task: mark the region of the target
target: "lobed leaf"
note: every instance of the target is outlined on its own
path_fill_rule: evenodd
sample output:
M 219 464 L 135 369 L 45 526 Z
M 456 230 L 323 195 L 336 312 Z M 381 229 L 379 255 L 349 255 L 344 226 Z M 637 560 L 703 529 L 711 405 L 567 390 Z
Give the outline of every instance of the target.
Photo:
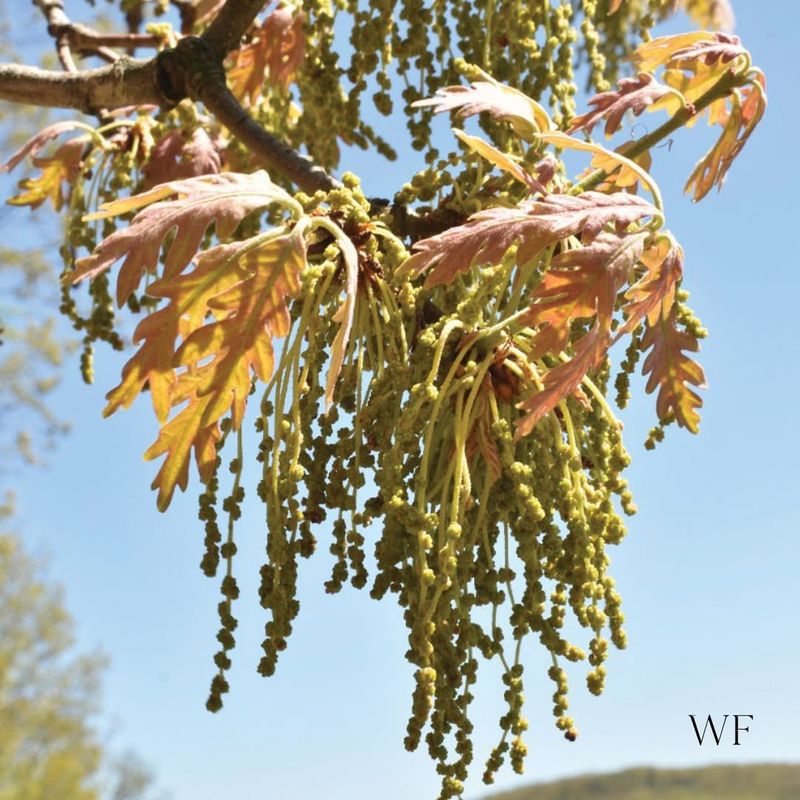
M 521 138 L 528 140 L 537 132 L 552 130 L 553 124 L 544 108 L 522 92 L 500 83 L 484 72 L 486 80 L 473 82 L 470 86 L 450 86 L 437 90 L 434 97 L 414 102 L 411 107 L 433 107 L 434 113 L 458 111 L 460 116 L 467 117 L 484 112 L 490 113 L 494 118 L 508 121 Z
M 46 144 L 64 133 L 78 129 L 86 130 L 88 126 L 80 122 L 68 120 L 54 123 L 46 127 L 32 137 L 15 152 L 4 164 L 0 165 L 0 173 L 5 173 L 12 170 L 27 156 L 35 156 Z
M 239 49 L 232 57 L 234 62 L 227 73 L 232 92 L 240 99 L 246 99 L 252 106 L 262 94 L 265 78 L 274 86 L 286 90 L 293 80 L 303 61 L 305 45 L 304 24 L 305 16 L 302 10 L 279 4 L 266 18 L 261 27 L 257 29 L 255 40 Z
M 163 136 L 155 145 L 142 171 L 144 176 L 144 186 L 146 190 L 163 183 L 209 174 L 219 173 L 223 167 L 220 149 L 203 128 L 197 128 L 188 140 L 180 131 L 174 130 Z
M 738 36 L 721 32 L 700 31 L 689 33 L 660 37 L 640 45 L 635 52 L 633 58 L 638 70 L 651 73 L 660 66 L 664 66 L 668 69 L 679 68 L 688 68 L 694 64 L 701 63 L 710 67 L 724 68 L 729 62 L 741 56 L 747 56 L 747 52 Z
M 599 366 L 606 354 L 610 343 L 608 332 L 598 320 L 589 332 L 576 343 L 572 358 L 549 370 L 543 378 L 543 389 L 516 406 L 527 413 L 516 422 L 515 438 L 520 438 L 529 434 L 540 420 L 566 398 L 580 389 L 581 383 L 588 373 Z
M 80 136 L 60 145 L 51 157 L 33 157 L 33 165 L 40 169 L 41 173 L 38 177 L 22 179 L 18 185 L 22 192 L 6 201 L 12 205 L 30 205 L 33 210 L 49 199 L 56 211 L 60 211 L 64 202 L 63 184 L 70 186 L 76 179 L 81 169 L 85 147 L 89 140 L 87 136 Z M 39 147 L 33 147 L 27 152 L 35 152 Z
M 649 231 L 626 235 L 603 233 L 588 245 L 567 250 L 554 258 L 552 264 L 534 293 L 528 314 L 521 318 L 520 323 L 531 326 L 543 326 L 534 339 L 535 357 L 551 352 L 557 353 L 566 348 L 569 342 L 572 322 L 577 319 L 597 317 L 602 328 L 609 330 L 618 292 L 642 255 Z
M 619 170 L 614 180 L 610 182 L 620 186 L 631 186 L 637 181 L 641 181 L 653 196 L 655 203 L 658 207 L 662 206 L 660 191 L 656 183 L 646 170 L 636 162 L 623 154 L 624 146 L 614 151 L 610 151 L 591 141 L 582 141 L 559 131 L 555 131 L 539 135 L 539 140 L 562 149 L 570 149 L 589 152 L 593 153 L 592 164 L 598 166 L 601 162 L 609 172 L 609 179 L 614 170 Z
M 230 236 L 244 217 L 255 210 L 277 203 L 294 209 L 297 203 L 284 190 L 273 183 L 265 171 L 250 174 L 228 173 L 202 176 L 169 182 L 132 197 L 116 200 L 103 205 L 100 211 L 87 219 L 99 219 L 116 216 L 141 208 L 127 228 L 115 231 L 98 245 L 90 256 L 78 260 L 70 281 L 75 282 L 101 274 L 119 259 L 124 259 L 117 281 L 117 301 L 121 306 L 139 285 L 144 275 L 155 272 L 162 244 L 169 233 L 175 229 L 175 236 L 167 251 L 164 263 L 164 276 L 168 278 L 180 273 L 189 263 L 196 252 L 209 225 L 215 221 L 217 238 L 224 239 Z M 165 200 L 176 194 L 178 199 Z
M 655 326 L 660 319 L 667 319 L 673 307 L 675 292 L 683 273 L 683 249 L 669 236 L 660 236 L 653 244 L 642 253 L 639 260 L 646 268 L 646 273 L 624 294 L 627 302 L 622 311 L 628 317 L 617 333 L 615 341 L 625 334 L 632 331 L 646 318 L 650 326 Z
M 754 82 L 740 90 L 734 90 L 729 100 L 730 108 L 718 120 L 723 126 L 723 131 L 718 140 L 709 152 L 698 162 L 690 176 L 685 187 L 687 193 L 691 192 L 695 201 L 702 199 L 715 184 L 720 189 L 733 161 L 742 149 L 762 117 L 768 101 L 764 90 L 765 80 L 760 72 Z
M 265 383 L 270 380 L 274 367 L 273 337 L 285 337 L 291 324 L 286 299 L 299 293 L 299 276 L 305 265 L 305 243 L 300 229 L 288 233 L 279 228 L 268 236 L 262 235 L 244 241 L 216 246 L 198 256 L 196 268 L 187 274 L 159 280 L 147 288 L 151 295 L 169 299 L 169 304 L 144 320 L 136 331 L 143 344 L 125 367 L 122 384 L 110 394 L 107 415 L 123 404 L 128 405 L 142 389 L 144 380 L 155 381 L 168 409 L 158 417 L 163 424 L 157 440 L 145 453 L 146 460 L 166 456 L 152 487 L 159 489 L 158 506 L 162 511 L 169 505 L 176 486 L 185 488 L 193 449 L 202 476 L 214 442 L 218 437 L 218 422 L 230 412 L 233 429 L 240 427 L 254 376 Z M 165 422 L 169 409 L 187 403 L 171 420 Z M 179 336 L 182 341 L 178 348 L 174 347 Z
M 608 194 L 586 192 L 580 195 L 547 194 L 537 201 L 525 201 L 515 208 L 494 208 L 481 211 L 471 216 L 467 223 L 416 243 L 411 256 L 401 268 L 403 274 L 417 275 L 430 271 L 424 285 L 450 284 L 458 274 L 467 272 L 475 263 L 496 263 L 512 245 L 517 244 L 516 264 L 524 264 L 546 247 L 570 236 L 581 235 L 584 242 L 591 242 L 606 225 L 613 224 L 620 230 L 645 217 L 660 218 L 658 210 L 640 197 L 623 192 Z
M 582 129 L 589 135 L 594 127 L 602 118 L 606 120 L 605 135 L 608 139 L 621 127 L 623 116 L 630 111 L 636 117 L 646 110 L 666 109 L 672 115 L 685 104 L 684 98 L 672 87 L 658 83 L 652 73 L 640 72 L 636 77 L 626 78 L 618 81 L 616 90 L 599 93 L 588 101 L 593 110 L 573 118 L 566 133 L 570 134 Z
M 694 433 L 698 432 L 700 417 L 697 409 L 702 406 L 702 399 L 690 386 L 701 388 L 706 386 L 704 371 L 699 364 L 686 355 L 684 351 L 695 352 L 700 348 L 697 339 L 686 331 L 681 331 L 676 327 L 674 310 L 667 319 L 659 318 L 654 325 L 647 325 L 642 341 L 642 350 L 652 349 L 645 359 L 642 372 L 649 376 L 645 390 L 650 393 L 658 389 L 656 407 L 659 418 L 664 420 L 671 412 L 679 424 Z
M 689 62 L 697 61 L 709 66 L 720 64 L 724 65 L 741 56 L 748 56 L 747 50 L 742 46 L 739 36 L 720 32 L 709 33 L 709 39 L 687 43 L 672 53 L 667 66 L 679 66 Z

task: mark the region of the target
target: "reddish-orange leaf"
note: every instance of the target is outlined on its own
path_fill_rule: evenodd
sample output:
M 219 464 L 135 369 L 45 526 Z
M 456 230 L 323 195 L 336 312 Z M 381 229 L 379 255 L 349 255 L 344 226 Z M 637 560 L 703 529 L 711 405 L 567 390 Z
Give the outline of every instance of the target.
M 80 171 L 84 150 L 89 137 L 80 136 L 59 146 L 51 157 L 36 157 L 32 159 L 34 166 L 40 169 L 41 173 L 38 177 L 22 179 L 18 185 L 22 192 L 6 201 L 12 205 L 30 205 L 33 210 L 49 199 L 56 211 L 60 210 L 64 202 L 63 185 L 71 186 Z
M 30 139 L 9 158 L 7 162 L 0 166 L 0 173 L 7 173 L 16 167 L 27 155 L 34 156 L 50 141 L 66 132 L 86 128 L 85 124 L 74 121 L 60 121 L 46 127 Z
M 525 263 L 546 247 L 570 236 L 581 234 L 584 242 L 591 242 L 608 223 L 622 229 L 641 218 L 658 216 L 658 210 L 640 197 L 623 192 L 609 194 L 586 192 L 578 196 L 549 194 L 536 201 L 525 201 L 516 208 L 493 208 L 476 213 L 463 225 L 416 243 L 413 254 L 403 265 L 403 273 L 419 274 L 431 270 L 424 285 L 449 284 L 457 275 L 468 271 L 474 263 L 496 263 L 512 245 L 518 244 L 517 264 Z
M 264 170 L 252 174 L 224 173 L 168 182 L 141 194 L 104 204 L 101 211 L 89 218 L 102 218 L 114 216 L 145 206 L 134 218 L 128 227 L 114 232 L 97 246 L 91 256 L 79 260 L 70 279 L 75 282 L 87 277 L 91 278 L 106 270 L 119 259 L 124 258 L 117 282 L 117 301 L 121 305 L 138 286 L 144 274 L 155 272 L 164 239 L 170 231 L 177 230 L 164 262 L 164 276 L 168 278 L 181 272 L 189 263 L 196 252 L 209 225 L 215 221 L 217 238 L 224 239 L 230 236 L 243 218 L 254 210 L 276 203 L 293 207 L 297 204 L 287 193 L 272 182 Z M 165 200 L 174 195 L 178 195 L 177 199 Z
M 647 109 L 653 110 L 664 107 L 672 114 L 683 106 L 683 98 L 671 87 L 658 83 L 651 73 L 641 72 L 636 77 L 626 78 L 617 82 L 618 89 L 599 93 L 588 101 L 590 106 L 594 106 L 593 110 L 573 118 L 567 133 L 573 133 L 581 128 L 590 134 L 594 126 L 602 119 L 606 119 L 605 132 L 606 137 L 612 136 L 621 126 L 624 115 L 629 111 L 636 117 Z
M 678 424 L 694 433 L 698 431 L 700 418 L 697 409 L 702 406 L 702 399 L 690 386 L 701 388 L 706 386 L 704 371 L 699 364 L 686 355 L 684 351 L 695 352 L 700 348 L 697 339 L 686 331 L 676 328 L 674 311 L 668 319 L 659 318 L 653 326 L 647 325 L 642 341 L 642 350 L 653 348 L 646 358 L 643 367 L 644 374 L 649 374 L 646 390 L 649 394 L 658 388 L 656 407 L 659 418 L 664 419 L 672 412 Z
M 170 299 L 169 304 L 141 322 L 136 336 L 144 342 L 125 368 L 121 385 L 109 395 L 108 414 L 121 405 L 129 405 L 148 379 L 166 400 L 167 410 L 188 403 L 163 425 L 157 440 L 144 455 L 149 459 L 166 456 L 153 485 L 159 490 L 158 507 L 163 510 L 169 503 L 176 487 L 185 488 L 193 449 L 202 475 L 212 457 L 210 449 L 216 439 L 219 420 L 230 412 L 234 429 L 240 427 L 254 375 L 263 382 L 269 381 L 274 369 L 273 337 L 285 337 L 291 324 L 286 299 L 299 291 L 299 275 L 305 265 L 305 247 L 302 230 L 265 237 L 261 235 L 245 241 L 222 245 L 201 253 L 194 271 L 168 279 L 161 279 L 148 287 L 149 294 Z M 178 337 L 183 343 L 175 350 Z M 166 413 L 158 418 L 164 423 Z M 213 321 L 203 324 L 210 315 Z
M 720 189 L 733 161 L 742 149 L 763 115 L 767 104 L 764 75 L 759 73 L 755 81 L 741 90 L 734 90 L 729 100 L 731 109 L 719 122 L 724 125 L 723 131 L 714 147 L 698 162 L 685 187 L 686 193 L 693 191 L 695 201 L 702 199 L 715 184 Z
M 611 155 L 596 154 L 592 157 L 591 166 L 579 178 L 589 174 L 597 168 L 608 174 L 604 181 L 597 186 L 597 191 L 606 193 L 619 189 L 625 189 L 631 191 L 636 191 L 637 185 L 641 180 L 641 171 L 648 175 L 652 164 L 652 157 L 650 151 L 646 151 L 632 158 L 625 156 L 626 152 L 635 142 L 630 140 L 616 148 Z M 636 171 L 622 162 L 618 156 L 622 156 L 642 169 Z M 652 191 L 653 183 L 651 182 L 644 187 Z
M 161 138 L 154 147 L 148 160 L 143 167 L 144 181 L 144 188 L 149 189 L 161 183 L 203 175 L 220 173 L 222 166 L 220 150 L 203 128 L 197 128 L 188 141 L 180 131 L 171 131 Z
M 740 56 L 747 55 L 747 51 L 742 45 L 738 36 L 721 32 L 715 32 L 708 35 L 708 39 L 689 43 L 673 52 L 670 57 L 669 66 L 683 66 L 688 62 L 699 61 L 709 66 L 713 66 L 718 63 L 725 64 Z
M 254 104 L 262 92 L 266 76 L 273 86 L 286 90 L 293 80 L 303 61 L 305 42 L 303 29 L 305 17 L 302 10 L 279 5 L 267 17 L 257 32 L 254 41 L 244 46 L 233 55 L 233 66 L 227 71 L 232 92 L 241 99 L 247 99 L 250 104 Z
M 647 318 L 649 325 L 654 326 L 659 319 L 667 319 L 672 309 L 676 289 L 683 273 L 683 250 L 668 236 L 662 236 L 640 256 L 640 260 L 647 268 L 645 275 L 625 293 L 625 297 L 628 301 L 623 310 L 627 317 L 626 321 L 617 333 L 615 340 L 636 328 L 643 319 Z
M 466 117 L 488 111 L 495 118 L 508 121 L 513 126 L 516 133 L 526 139 L 536 132 L 549 130 L 553 127 L 550 119 L 543 107 L 523 93 L 517 90 L 499 83 L 486 74 L 486 80 L 473 82 L 470 86 L 450 86 L 437 90 L 435 97 L 417 101 L 411 105 L 415 107 L 433 107 L 434 113 L 458 111 L 460 116 Z
M 176 365 L 196 367 L 210 357 L 211 361 L 204 365 L 196 389 L 198 396 L 212 395 L 213 399 L 206 410 L 206 421 L 217 420 L 230 410 L 235 430 L 240 426 L 251 385 L 251 367 L 259 381 L 268 382 L 274 368 L 273 337 L 285 337 L 289 330 L 290 322 L 287 298 L 296 295 L 299 290 L 299 275 L 305 265 L 305 245 L 302 236 L 292 233 L 271 239 L 252 250 L 253 243 L 260 237 L 246 241 L 240 249 L 242 254 L 237 260 L 238 269 L 246 273 L 247 277 L 208 299 L 206 306 L 218 319 L 192 331 L 186 338 L 176 354 Z
M 123 368 L 121 383 L 107 395 L 108 404 L 103 412 L 106 417 L 121 407 L 128 408 L 144 388 L 145 383 L 149 384 L 152 403 L 158 419 L 161 423 L 165 421 L 174 402 L 173 393 L 175 384 L 174 367 L 174 355 L 178 336 L 186 337 L 204 322 L 208 312 L 208 300 L 248 277 L 248 272 L 238 266 L 236 259 L 243 244 L 238 242 L 213 248 L 197 255 L 195 268 L 188 273 L 157 280 L 146 288 L 150 296 L 169 300 L 168 304 L 145 317 L 138 325 L 133 337 L 135 343 L 141 342 L 140 348 Z
M 618 292 L 642 254 L 649 232 L 621 236 L 607 233 L 599 235 L 591 244 L 569 250 L 556 257 L 534 294 L 528 315 L 520 321 L 528 326 L 544 326 L 537 334 L 534 344 L 536 358 L 548 352 L 558 353 L 566 347 L 570 338 L 572 321 L 597 316 L 603 328 L 609 329 Z
M 205 480 L 209 478 L 216 454 L 211 452 L 214 444 L 220 437 L 218 425 L 214 423 L 204 425 L 205 410 L 211 402 L 211 397 L 197 397 L 192 390 L 196 375 L 186 374 L 180 383 L 182 399 L 190 401 L 175 417 L 162 427 L 157 440 L 145 451 L 144 458 L 149 461 L 166 454 L 166 456 L 150 488 L 158 489 L 157 507 L 163 512 L 169 506 L 176 486 L 185 491 L 188 481 L 191 451 L 195 449 L 196 461 L 201 471 L 201 479 Z
M 573 358 L 549 370 L 543 378 L 544 389 L 517 405 L 527 413 L 517 421 L 515 436 L 519 438 L 528 435 L 540 419 L 555 408 L 564 399 L 579 390 L 581 383 L 588 373 L 601 363 L 608 349 L 610 341 L 607 331 L 598 321 L 591 330 L 576 343 Z

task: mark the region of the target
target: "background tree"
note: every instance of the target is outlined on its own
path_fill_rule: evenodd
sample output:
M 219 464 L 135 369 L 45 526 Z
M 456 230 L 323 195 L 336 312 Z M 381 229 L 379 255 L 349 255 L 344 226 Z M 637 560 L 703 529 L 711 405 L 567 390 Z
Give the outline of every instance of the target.
M 152 797 L 153 776 L 133 753 L 114 761 L 98 729 L 101 675 L 106 662 L 102 654 L 77 654 L 74 645 L 74 623 L 65 608 L 60 589 L 44 577 L 42 566 L 26 553 L 19 537 L 6 529 L 9 509 L 3 509 L 0 533 L 0 797 L 4 800 L 35 800 L 58 797 L 67 800 L 134 800 Z
M 708 31 L 650 40 L 651 28 L 676 3 L 609 0 L 602 2 L 387 4 L 278 4 L 257 21 L 262 2 L 177 3 L 181 35 L 161 22 L 142 29 L 145 5 L 122 3 L 127 32 L 109 34 L 69 20 L 60 1 L 39 0 L 64 72 L 0 66 L 0 98 L 95 114 L 100 123 L 60 120 L 30 139 L 5 165 L 10 170 L 30 155 L 41 174 L 23 181 L 12 203 L 37 207 L 48 200 L 68 216 L 62 310 L 84 336 L 83 374 L 90 379 L 92 342 L 121 346 L 107 270 L 122 259 L 114 299 L 142 318 L 134 335 L 138 349 L 108 397 L 107 415 L 149 392 L 161 430 L 145 458 L 164 458 L 154 483 L 162 511 L 187 483 L 192 459 L 204 485 L 199 502 L 208 548 L 201 567 L 211 576 L 224 564 L 218 650 L 208 709 L 221 707 L 236 625 L 235 524 L 245 489 L 241 481 L 248 396 L 264 384 L 254 424 L 263 474 L 256 491 L 266 505 L 267 539 L 260 598 L 269 615 L 259 672 L 272 675 L 296 617 L 298 561 L 313 554 L 322 521 L 333 515 L 329 591 L 368 584 L 366 536 L 375 536 L 372 596 L 395 594 L 404 611 L 416 682 L 405 746 L 424 742 L 442 774 L 442 797 L 460 794 L 472 756 L 469 710 L 480 655 L 502 663 L 508 710 L 500 719 L 501 739 L 485 765 L 487 783 L 507 756 L 519 772 L 525 757 L 521 644 L 531 634 L 551 653 L 555 724 L 574 741 L 563 662 L 588 660 L 587 688 L 602 692 L 609 641 L 624 647 L 623 618 L 605 550 L 626 534 L 620 514 L 635 511 L 622 471 L 629 461 L 608 396 L 611 344 L 627 336 L 628 350 L 613 385 L 622 406 L 640 353 L 659 416 L 651 447 L 671 422 L 696 432 L 704 372 L 691 356 L 705 332 L 685 303 L 682 250 L 667 229 L 659 189 L 648 172 L 652 148 L 704 115 L 722 132 L 689 177 L 687 188 L 698 201 L 721 182 L 766 108 L 765 80 L 736 36 Z M 428 164 L 388 201 L 366 196 L 356 175 L 332 176 L 343 142 L 395 156 L 361 111 L 365 91 L 380 114 L 391 114 L 402 84 L 411 140 Z M 608 137 L 620 131 L 624 113 L 666 112 L 668 120 L 643 137 L 612 150 L 584 138 L 601 120 Z M 457 129 L 448 154 L 432 139 L 427 109 L 477 116 L 493 142 Z M 224 538 L 218 520 L 219 469 L 225 444 L 233 449 Z M 730 24 L 727 3 L 685 2 L 704 26 Z M 575 68 L 585 62 L 595 95 L 589 112 L 576 116 Z M 566 149 L 591 154 L 589 169 L 572 180 L 559 154 Z M 588 651 L 566 639 L 566 611 L 589 633 Z M 631 51 L 639 73 L 610 87 Z M 76 69 L 81 54 L 112 62 L 92 72 Z M 157 47 L 157 57 L 138 61 L 121 53 Z M 349 15 L 349 40 L 343 45 L 337 14 Z M 49 157 L 39 154 L 54 138 L 61 140 Z

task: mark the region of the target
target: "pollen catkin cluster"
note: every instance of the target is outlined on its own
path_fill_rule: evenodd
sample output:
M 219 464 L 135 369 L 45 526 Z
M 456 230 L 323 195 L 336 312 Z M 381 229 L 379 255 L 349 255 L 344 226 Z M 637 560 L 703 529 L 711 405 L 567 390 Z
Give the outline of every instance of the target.
M 328 559 L 327 593 L 363 588 L 376 600 L 392 597 L 402 609 L 412 690 L 403 742 L 408 750 L 427 749 L 441 777 L 440 800 L 459 796 L 476 758 L 488 785 L 505 763 L 521 774 L 527 754 L 526 692 L 551 692 L 553 725 L 570 742 L 579 735 L 570 708 L 568 675 L 580 674 L 590 694 L 603 692 L 610 648 L 627 645 L 620 595 L 610 571 L 610 550 L 626 536 L 626 518 L 637 510 L 623 473 L 631 462 L 607 396 L 615 390 L 618 407 L 628 403 L 631 376 L 646 349 L 643 321 L 655 304 L 631 325 L 629 343 L 615 376 L 605 351 L 524 431 L 525 402 L 547 393 L 553 373 L 576 360 L 577 342 L 589 341 L 590 317 L 600 331 L 602 297 L 577 299 L 556 345 L 542 346 L 550 321 L 531 321 L 532 298 L 562 261 L 590 243 L 584 228 L 544 239 L 541 248 L 522 259 L 525 243 L 519 235 L 495 258 L 481 260 L 482 245 L 440 282 L 408 270 L 410 246 L 465 224 L 474 213 L 530 209 L 531 197 L 574 200 L 588 184 L 572 183 L 541 137 L 519 137 L 512 126 L 482 114 L 481 125 L 492 134 L 499 177 L 478 152 L 439 152 L 432 144 L 428 111 L 410 105 L 449 85 L 494 78 L 526 93 L 562 129 L 574 114 L 578 75 L 596 91 L 608 90 L 634 40 L 644 40 L 672 0 L 622 0 L 574 0 L 401 1 L 314 0 L 304 4 L 305 55 L 291 88 L 267 84 L 248 108 L 256 120 L 325 167 L 338 165 L 343 145 L 370 147 L 393 159 L 393 148 L 363 118 L 368 102 L 386 116 L 402 101 L 411 144 L 424 153 L 426 166 L 399 188 L 392 202 L 367 199 L 356 176 L 346 173 L 334 191 L 291 195 L 240 218 L 235 238 L 303 235 L 296 288 L 283 273 L 259 292 L 260 307 L 287 317 L 262 384 L 255 379 L 257 352 L 242 372 L 251 415 L 243 422 L 203 412 L 196 426 L 212 429 L 207 442 L 192 441 L 203 481 L 198 514 L 205 530 L 201 571 L 220 580 L 219 629 L 207 709 L 221 709 L 236 642 L 236 526 L 249 485 L 262 504 L 265 535 L 258 594 L 265 620 L 258 670 L 265 677 L 277 671 L 300 609 L 299 583 L 305 558 Z M 69 201 L 64 262 L 71 271 L 79 251 L 92 251 L 119 223 L 90 212 L 122 191 L 137 192 L 190 175 L 199 146 L 202 166 L 250 173 L 258 166 L 244 147 L 187 101 L 166 112 L 103 125 L 86 141 Z M 92 378 L 92 343 L 101 340 L 120 348 L 108 277 L 100 273 L 87 289 L 64 286 L 61 310 L 85 337 L 81 366 L 85 380 Z M 480 670 L 489 661 L 501 676 L 504 700 L 496 744 L 488 753 L 474 753 L 471 710 Z M 178 404 L 209 397 L 201 371 L 227 355 L 203 350 L 198 362 L 184 361 L 186 338 L 165 372 L 185 389 Z M 211 341 L 238 313 L 224 303 L 257 273 L 244 270 L 198 313 Z M 678 279 L 665 292 L 673 335 L 695 344 L 706 332 L 688 307 Z M 594 233 L 610 239 L 632 227 L 643 249 L 659 224 L 659 203 L 640 217 L 605 218 Z M 131 312 L 147 314 L 175 289 L 162 287 L 121 293 Z M 606 308 L 607 340 L 634 316 L 623 311 L 622 278 Z M 548 656 L 538 675 L 522 658 L 536 641 Z M 176 315 L 173 339 L 186 337 L 191 297 Z M 675 416 L 669 411 L 650 432 L 645 446 L 653 448 Z M 623 279 L 643 282 L 646 269 L 634 257 Z M 247 443 L 257 450 L 255 469 L 243 469 Z M 616 196 L 623 207 L 633 200 L 629 182 Z M 207 225 L 203 247 L 222 235 Z M 257 321 L 263 332 L 278 314 Z M 157 242 L 169 251 L 171 232 Z

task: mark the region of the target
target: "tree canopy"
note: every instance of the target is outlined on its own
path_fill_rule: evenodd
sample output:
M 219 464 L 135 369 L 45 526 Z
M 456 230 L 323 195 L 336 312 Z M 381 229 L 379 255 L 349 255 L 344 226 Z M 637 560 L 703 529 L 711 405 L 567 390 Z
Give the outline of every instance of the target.
M 204 573 L 221 576 L 219 645 L 207 708 L 220 710 L 234 643 L 236 524 L 246 490 L 241 471 L 248 441 L 255 441 L 261 477 L 254 489 L 264 503 L 266 561 L 261 568 L 260 603 L 268 614 L 259 673 L 274 673 L 298 612 L 299 565 L 323 543 L 334 561 L 326 591 L 367 587 L 375 600 L 392 594 L 403 609 L 416 685 L 404 745 L 413 751 L 423 740 L 442 777 L 441 798 L 459 796 L 473 759 L 469 710 L 480 658 L 501 662 L 507 709 L 500 720 L 500 740 L 484 764 L 487 784 L 506 760 L 520 773 L 526 756 L 522 641 L 533 636 L 549 651 L 555 723 L 569 741 L 578 735 L 568 709 L 566 662 L 588 661 L 588 691 L 602 693 L 609 644 L 625 647 L 624 620 L 606 550 L 622 541 L 635 506 L 622 473 L 630 461 L 612 403 L 624 408 L 639 360 L 658 417 L 647 443 L 652 449 L 671 423 L 696 434 L 705 375 L 694 356 L 706 332 L 687 304 L 683 251 L 665 219 L 653 150 L 682 128 L 707 120 L 719 137 L 687 178 L 686 191 L 698 202 L 722 183 L 766 109 L 766 79 L 737 35 L 726 0 L 500 0 L 443 2 L 202 0 L 115 3 L 116 26 L 72 21 L 62 0 L 34 0 L 53 39 L 61 70 L 0 64 L 0 100 L 79 112 L 39 129 L 1 167 L 8 172 L 30 160 L 35 170 L 8 202 L 37 209 L 47 203 L 66 217 L 60 310 L 83 337 L 82 374 L 91 381 L 94 343 L 124 348 L 118 317 L 136 319 L 132 353 L 107 398 L 107 416 L 149 395 L 159 431 L 144 458 L 161 461 L 153 483 L 162 512 L 195 469 L 201 484 L 198 513 L 205 530 Z M 388 198 L 372 196 L 369 179 L 344 170 L 352 147 L 367 149 L 377 164 L 397 153 L 380 131 L 380 116 L 403 119 L 422 168 Z M 703 30 L 653 38 L 656 23 L 681 7 Z M 657 112 L 653 130 L 626 142 L 624 118 Z M 458 123 L 448 141 L 432 136 L 432 116 L 446 112 Z M 589 644 L 573 643 L 569 613 Z M 579 109 L 579 80 L 592 96 Z
M 18 536 L 6 528 L 9 510 L 0 508 L 0 697 L 0 799 L 5 800 L 100 800 L 144 800 L 152 787 L 153 777 L 133 752 L 114 758 L 99 726 L 101 676 L 107 660 L 100 653 L 82 654 L 75 649 L 74 622 L 66 609 L 60 588 L 45 577 L 42 564 L 29 555 Z

